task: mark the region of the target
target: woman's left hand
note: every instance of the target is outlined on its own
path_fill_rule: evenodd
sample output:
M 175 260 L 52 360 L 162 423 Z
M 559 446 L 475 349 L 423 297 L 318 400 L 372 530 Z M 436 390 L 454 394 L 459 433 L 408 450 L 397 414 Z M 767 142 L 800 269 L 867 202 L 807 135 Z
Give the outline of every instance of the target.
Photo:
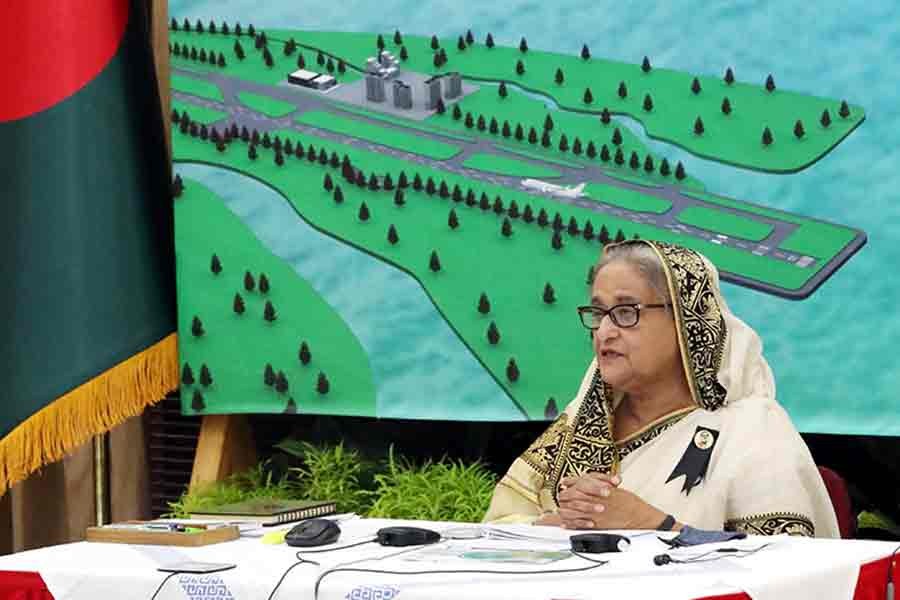
M 666 515 L 631 492 L 620 487 L 608 487 L 608 495 L 587 497 L 578 491 L 576 486 L 559 493 L 559 514 L 564 528 L 573 529 L 653 529 L 661 523 Z

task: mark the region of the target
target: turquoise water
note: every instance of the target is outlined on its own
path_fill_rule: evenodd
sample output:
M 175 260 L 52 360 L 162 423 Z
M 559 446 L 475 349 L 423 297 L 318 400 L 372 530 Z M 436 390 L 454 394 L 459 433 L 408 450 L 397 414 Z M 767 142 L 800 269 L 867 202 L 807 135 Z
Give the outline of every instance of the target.
M 473 416 L 473 420 L 516 420 L 524 418 L 506 394 L 475 359 L 439 314 L 419 284 L 407 274 L 316 230 L 303 221 L 279 193 L 253 179 L 228 170 L 196 164 L 178 164 L 175 169 L 181 175 L 198 181 L 216 193 L 270 251 L 284 260 L 334 308 L 359 340 L 369 358 L 375 385 L 378 417 L 446 419 L 450 410 Z M 435 398 L 453 398 L 452 405 L 436 402 Z
M 772 72 L 778 87 L 846 100 L 867 108 L 867 122 L 819 163 L 796 175 L 773 176 L 717 165 L 672 148 L 664 154 L 684 162 L 687 170 L 705 182 L 709 191 L 863 229 L 870 236 L 868 245 L 807 301 L 794 302 L 727 285 L 724 291 L 734 311 L 760 332 L 777 379 L 780 399 L 802 430 L 900 435 L 900 419 L 893 418 L 900 407 L 900 367 L 893 343 L 900 337 L 900 295 L 894 269 L 900 261 L 900 99 L 896 78 L 900 57 L 900 9 L 895 2 L 752 2 L 744 0 L 710 3 L 686 0 L 662 2 L 513 1 L 495 4 L 462 0 L 424 3 L 407 0 L 330 3 L 171 0 L 170 13 L 179 17 L 229 19 L 257 25 L 345 31 L 393 31 L 456 36 L 471 27 L 480 41 L 489 30 L 500 44 L 513 45 L 525 34 L 530 47 L 576 54 L 586 42 L 595 56 L 638 63 L 646 54 L 655 66 L 681 69 L 698 74 L 720 75 L 731 65 L 738 79 L 761 82 Z

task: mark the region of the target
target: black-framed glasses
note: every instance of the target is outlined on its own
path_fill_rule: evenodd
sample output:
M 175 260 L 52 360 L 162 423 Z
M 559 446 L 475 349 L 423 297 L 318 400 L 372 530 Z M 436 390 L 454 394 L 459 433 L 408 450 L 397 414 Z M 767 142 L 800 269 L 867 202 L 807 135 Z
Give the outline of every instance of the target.
M 654 303 L 650 304 L 634 303 L 616 305 L 607 309 L 591 305 L 576 307 L 583 326 L 591 330 L 598 329 L 603 318 L 607 315 L 617 327 L 628 328 L 636 326 L 639 322 L 641 310 L 648 309 L 672 307 L 672 303 Z

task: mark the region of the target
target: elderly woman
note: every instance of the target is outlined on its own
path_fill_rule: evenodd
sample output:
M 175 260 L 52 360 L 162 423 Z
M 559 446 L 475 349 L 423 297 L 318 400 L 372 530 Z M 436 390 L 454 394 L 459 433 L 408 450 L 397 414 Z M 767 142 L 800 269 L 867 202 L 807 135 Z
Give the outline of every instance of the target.
M 559 418 L 517 459 L 497 486 L 485 521 L 531 523 L 577 529 L 679 529 L 684 524 L 703 529 L 744 531 L 753 534 L 794 534 L 837 538 L 837 522 L 827 492 L 808 450 L 783 408 L 775 400 L 774 380 L 755 332 L 728 310 L 719 290 L 717 271 L 706 258 L 687 248 L 647 241 L 633 241 L 608 246 L 596 268 L 590 305 L 577 308 L 583 324 L 591 331 L 595 355 L 576 396 Z

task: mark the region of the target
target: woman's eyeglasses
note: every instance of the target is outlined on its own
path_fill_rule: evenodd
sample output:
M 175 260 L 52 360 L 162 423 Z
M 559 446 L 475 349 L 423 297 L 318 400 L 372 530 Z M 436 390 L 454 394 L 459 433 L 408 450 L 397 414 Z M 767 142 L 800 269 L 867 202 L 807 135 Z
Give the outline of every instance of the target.
M 629 328 L 637 325 L 640 318 L 640 310 L 649 309 L 671 307 L 672 303 L 655 303 L 651 304 L 630 303 L 616 305 L 607 309 L 591 305 L 576 307 L 583 326 L 591 330 L 598 329 L 603 318 L 608 315 L 613 323 L 619 328 Z

